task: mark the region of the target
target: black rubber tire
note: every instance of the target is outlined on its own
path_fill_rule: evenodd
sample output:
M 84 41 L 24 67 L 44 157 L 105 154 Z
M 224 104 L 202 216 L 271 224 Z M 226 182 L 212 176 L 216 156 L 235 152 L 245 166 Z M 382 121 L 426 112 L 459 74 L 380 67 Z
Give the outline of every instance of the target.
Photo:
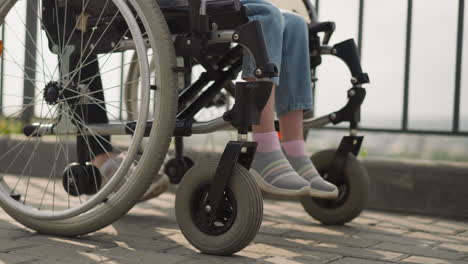
M 200 187 L 211 182 L 215 175 L 219 160 L 214 160 L 197 164 L 189 170 L 182 180 L 178 187 L 175 206 L 177 222 L 185 238 L 196 248 L 204 253 L 215 255 L 231 255 L 245 248 L 255 237 L 260 227 L 263 217 L 263 201 L 261 192 L 252 176 L 245 168 L 238 164 L 234 168 L 232 176 L 229 182 L 228 187 L 232 192 L 236 201 L 237 207 L 237 212 L 235 220 L 230 229 L 220 235 L 210 235 L 200 230 L 194 222 L 192 218 L 192 213 L 191 202 L 193 195 Z
M 98 206 L 84 214 L 62 220 L 44 220 L 28 217 L 8 206 L 1 204 L 5 212 L 22 224 L 40 233 L 54 235 L 70 237 L 88 234 L 94 232 L 111 224 L 122 217 L 136 204 L 147 189 L 163 162 L 169 147 L 171 137 L 174 130 L 177 107 L 177 75 L 173 70 L 176 66 L 176 57 L 172 38 L 164 16 L 155 0 L 131 0 L 133 8 L 137 9 L 139 16 L 146 18 L 145 26 L 150 34 L 149 39 L 152 47 L 156 47 L 158 54 L 165 54 L 159 57 L 158 64 L 161 70 L 161 86 L 165 89 L 160 89 L 161 99 L 154 103 L 159 105 L 156 109 L 163 109 L 154 120 L 147 146 L 151 151 L 146 151 L 141 158 L 135 172 L 139 177 L 131 177 L 132 181 L 127 183 L 102 206 Z M 9 10 L 9 6 L 17 2 L 12 0 L 0 6 L 0 18 Z
M 306 212 L 315 219 L 326 225 L 343 225 L 359 216 L 362 211 L 367 205 L 369 192 L 369 179 L 367 171 L 363 165 L 353 154 L 349 154 L 344 167 L 343 173 L 346 178 L 348 189 L 349 187 L 347 196 L 343 198 L 342 203 L 337 203 L 331 206 L 325 202 L 309 197 L 305 197 L 301 198 L 301 202 Z M 324 175 L 330 167 L 336 155 L 336 150 L 332 149 L 325 150 L 312 155 L 311 160 L 321 174 Z

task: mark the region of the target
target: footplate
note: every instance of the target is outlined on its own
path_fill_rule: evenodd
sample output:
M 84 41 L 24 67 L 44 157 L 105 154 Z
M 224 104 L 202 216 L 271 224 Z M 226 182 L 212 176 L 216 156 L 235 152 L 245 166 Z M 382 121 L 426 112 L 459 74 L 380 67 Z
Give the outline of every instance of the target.
M 235 104 L 232 109 L 224 115 L 224 120 L 231 122 L 234 127 L 238 130 L 240 134 L 247 134 L 249 131 L 252 124 L 259 124 L 262 111 L 267 103 L 270 96 L 273 84 L 268 81 L 259 81 L 255 82 L 240 82 L 236 83 Z

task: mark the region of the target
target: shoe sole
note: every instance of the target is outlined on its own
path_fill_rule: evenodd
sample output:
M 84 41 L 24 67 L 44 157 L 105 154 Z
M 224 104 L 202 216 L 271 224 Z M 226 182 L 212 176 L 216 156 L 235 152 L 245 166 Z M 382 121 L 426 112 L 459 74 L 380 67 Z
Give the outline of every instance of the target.
M 304 187 L 298 190 L 288 190 L 279 188 L 272 185 L 265 181 L 261 175 L 253 169 L 250 169 L 250 173 L 253 175 L 256 182 L 260 189 L 265 192 L 270 194 L 279 196 L 290 197 L 309 196 L 312 191 L 310 187 Z
M 338 189 L 334 189 L 336 190 L 332 192 L 327 192 L 318 190 L 311 188 L 310 189 L 310 196 L 314 198 L 325 199 L 333 200 L 334 199 L 338 198 L 339 194 L 339 193 Z
M 294 197 L 309 196 L 313 198 L 328 199 L 332 200 L 338 198 L 339 192 L 337 188 L 334 192 L 329 192 L 317 190 L 310 187 L 305 187 L 298 190 L 288 190 L 279 188 L 272 185 L 265 181 L 263 177 L 254 169 L 250 169 L 250 172 L 253 176 L 261 190 L 267 193 L 274 195 L 288 197 Z

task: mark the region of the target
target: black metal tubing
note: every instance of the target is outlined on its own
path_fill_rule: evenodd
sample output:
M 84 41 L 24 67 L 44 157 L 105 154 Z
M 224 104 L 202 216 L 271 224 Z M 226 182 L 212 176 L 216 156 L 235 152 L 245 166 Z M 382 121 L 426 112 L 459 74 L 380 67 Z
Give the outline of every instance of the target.
M 366 96 L 366 89 L 358 87 L 352 87 L 348 92 L 348 102 L 343 108 L 336 112 L 331 115 L 332 116 L 331 120 L 333 124 L 338 124 L 344 122 L 350 122 L 353 129 L 357 128 L 353 126 L 355 126 L 360 122 L 361 106 Z
M 26 54 L 24 61 L 24 82 L 23 105 L 27 106 L 31 104 L 35 94 L 35 84 L 33 80 L 35 80 L 36 72 L 34 69 L 36 68 L 36 53 L 37 49 L 35 47 L 37 39 L 37 22 L 35 14 L 37 13 L 38 7 L 37 2 L 29 1 L 26 6 L 26 18 L 25 49 L 31 52 Z M 27 123 L 33 118 L 34 114 L 34 107 L 27 107 L 21 116 L 21 120 L 25 123 Z
M 190 118 L 194 116 L 202 109 L 209 104 L 212 99 L 225 87 L 227 83 L 231 81 L 234 77 L 233 76 L 237 75 L 240 71 L 243 62 L 237 62 L 232 65 L 229 69 L 219 76 L 211 86 L 192 102 L 186 107 L 177 114 L 177 119 L 185 119 Z
M 319 15 L 320 5 L 320 0 L 316 0 L 315 8 L 316 10 L 317 15 Z
M 315 17 L 315 16 L 318 12 L 318 7 L 317 9 L 312 5 L 311 0 L 303 0 L 303 3 L 305 7 L 308 14 L 309 18 L 311 21 L 312 22 L 317 22 L 313 20 L 316 18 Z M 318 4 L 315 5 L 318 6 Z M 318 0 L 317 1 L 318 3 Z
M 209 189 L 208 195 L 206 199 L 205 204 L 211 207 L 210 218 L 210 224 L 215 218 L 216 212 L 223 199 L 224 190 L 227 185 L 234 170 L 235 164 L 239 163 L 247 169 L 249 169 L 257 147 L 257 142 L 248 142 L 230 141 L 227 145 L 223 153 L 219 164 L 218 165 L 215 176 Z M 245 147 L 247 151 L 243 153 L 242 151 Z M 205 207 L 201 208 L 205 210 Z
M 359 9 L 358 28 L 358 36 L 357 40 L 358 52 L 360 58 L 362 59 L 362 52 L 363 34 L 364 16 L 365 1 L 363 0 L 359 0 Z
M 407 17 L 406 40 L 405 58 L 404 81 L 404 87 L 403 108 L 402 127 L 402 131 L 407 132 L 408 130 L 408 123 L 409 101 L 410 70 L 411 64 L 411 60 L 412 30 L 413 4 L 413 0 L 408 0 Z
M 2 114 L 3 110 L 3 83 L 4 63 L 4 55 L 3 53 L 1 57 L 0 55 L 0 115 Z M 5 37 L 5 27 L 3 26 L 1 26 L 1 40 L 3 41 L 3 45 L 5 45 L 5 40 L 4 35 Z
M 333 46 L 332 53 L 335 56 L 341 59 L 348 67 L 350 71 L 353 78 L 351 82 L 355 85 L 365 84 L 370 82 L 369 78 L 367 74 L 363 72 L 359 56 L 357 47 L 353 39 L 350 39 L 339 43 Z
M 209 31 L 208 20 L 206 14 L 200 14 L 201 0 L 192 0 L 188 1 L 189 5 L 190 27 L 191 32 L 197 34 L 204 33 Z
M 199 79 L 189 86 L 182 91 L 179 95 L 179 108 L 183 108 L 201 91 L 212 79 L 208 73 L 204 72 L 205 73 L 202 73 Z
M 408 129 L 404 131 L 405 134 L 424 135 L 450 136 L 461 136 L 466 137 L 468 136 L 468 132 L 457 132 L 455 133 L 451 131 L 431 130 Z M 403 130 L 399 129 L 395 129 L 377 128 L 371 128 L 361 127 L 360 126 L 359 131 L 368 132 L 374 132 L 394 134 L 401 134 Z M 324 127 L 321 129 L 326 130 L 334 130 L 336 131 L 349 130 L 349 128 L 343 127 Z
M 231 80 L 226 78 L 232 77 L 233 75 L 238 73 L 238 69 L 233 69 L 234 71 L 227 70 L 225 73 L 222 69 L 233 63 L 240 63 L 240 61 L 235 59 L 236 51 L 230 50 L 219 62 L 216 66 L 219 70 L 215 70 L 213 66 L 205 58 L 197 58 L 198 62 L 205 68 L 206 72 L 202 73 L 201 77 L 197 81 L 182 92 L 179 96 L 179 104 L 181 112 L 179 113 L 178 118 L 188 118 L 192 119 L 202 108 L 206 107 L 209 103 Z M 200 95 L 198 98 L 194 99 L 198 94 L 209 82 L 218 80 L 223 79 L 223 83 L 216 82 Z M 190 105 L 186 106 L 191 100 L 192 102 Z
M 348 154 L 352 153 L 353 155 L 357 157 L 360 151 L 364 137 L 360 136 L 347 136 L 342 139 L 337 150 L 335 158 L 329 170 L 327 180 L 337 186 L 342 186 L 345 182 L 346 178 L 342 176 L 342 173 L 348 157 Z
M 456 62 L 455 84 L 454 99 L 453 122 L 452 132 L 456 133 L 459 132 L 460 126 L 460 108 L 461 86 L 462 70 L 463 50 L 464 20 L 464 16 L 465 0 L 459 0 L 458 13 L 458 28 L 457 39 Z
M 245 47 L 250 53 L 253 57 L 255 61 L 257 68 L 253 74 L 259 79 L 264 78 L 269 78 L 278 77 L 278 66 L 271 62 L 270 57 L 267 50 L 267 45 L 265 40 L 263 31 L 261 23 L 255 20 L 247 23 L 238 27 L 237 28 L 233 38 L 233 41 Z
M 186 71 L 185 72 L 185 88 L 179 95 L 179 108 L 181 109 L 185 108 L 188 103 L 193 100 L 198 93 L 210 82 L 215 80 L 221 75 L 226 73 L 220 70 L 216 71 L 210 63 L 206 60 L 202 58 L 197 58 L 200 64 L 205 68 L 206 72 L 202 73 L 199 79 L 192 84 L 191 83 L 191 69 L 192 67 L 191 58 L 185 57 L 184 62 Z M 231 65 L 240 59 L 242 48 L 239 46 L 235 48 L 228 51 L 219 61 L 216 65 L 217 69 L 222 69 Z M 190 79 L 190 83 L 186 81 Z

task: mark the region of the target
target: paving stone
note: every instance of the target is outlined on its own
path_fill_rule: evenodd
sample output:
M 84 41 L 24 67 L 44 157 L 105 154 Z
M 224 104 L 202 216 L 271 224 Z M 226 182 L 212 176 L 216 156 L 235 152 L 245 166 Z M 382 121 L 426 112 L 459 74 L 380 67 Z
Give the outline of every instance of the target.
M 180 246 L 169 249 L 165 251 L 165 253 L 177 255 L 188 256 L 196 256 L 200 253 L 197 249 L 190 245 L 191 246 L 187 246 L 181 245 Z
M 326 226 L 314 224 L 304 225 L 296 223 L 285 223 L 283 224 L 276 225 L 273 227 L 280 229 L 292 231 L 297 231 L 307 233 L 314 233 L 327 235 L 342 236 L 350 235 L 359 233 L 359 231 L 354 228 L 345 226 Z
M 0 231 L 1 229 L 12 230 L 24 230 L 24 227 L 20 225 L 21 224 L 15 222 L 15 220 L 8 221 L 0 219 Z M 0 213 L 3 214 L 4 214 L 4 212 L 0 210 Z
M 421 223 L 428 224 L 433 223 L 437 220 L 433 217 L 425 216 L 407 216 L 406 219 L 410 221 L 415 221 Z
M 30 256 L 25 255 L 21 255 L 10 253 L 0 253 L 0 264 L 13 264 L 20 263 L 31 262 L 36 259 L 35 258 Z
M 86 239 L 74 238 L 67 238 L 54 236 L 38 235 L 34 235 L 36 236 L 26 237 L 16 239 L 17 242 L 31 243 L 37 245 L 49 245 L 59 247 L 69 248 L 80 251 L 88 251 L 97 248 L 109 248 L 118 246 L 110 240 L 104 241 L 98 241 Z
M 293 260 L 282 257 L 275 256 L 275 257 L 268 258 L 264 260 L 258 262 L 258 263 L 262 263 L 285 264 L 298 264 L 303 263 L 305 262 L 297 261 Z M 307 263 L 312 264 L 319 264 L 323 262 L 311 261 L 307 261 Z
M 164 237 L 164 241 L 166 241 L 174 243 L 180 245 L 186 246 L 190 246 L 191 245 L 186 239 L 181 232 L 177 232 L 179 233 L 173 234 L 165 238 Z
M 318 223 L 305 213 L 299 202 L 265 200 L 266 213 L 260 232 L 252 243 L 243 250 L 230 257 L 209 256 L 201 253 L 188 243 L 179 230 L 174 215 L 174 194 L 167 193 L 159 198 L 137 205 L 131 212 L 115 223 L 92 234 L 78 238 L 67 238 L 39 235 L 21 226 L 4 213 L 0 212 L 0 262 L 29 264 L 42 263 L 52 264 L 61 263 L 103 263 L 107 264 L 138 263 L 175 263 L 179 264 L 206 263 L 234 264 L 241 263 L 285 263 L 382 264 L 390 262 L 435 264 L 442 263 L 468 264 L 468 231 L 464 222 L 414 215 L 406 215 L 374 211 L 366 211 L 351 223 L 341 226 L 325 226 Z
M 460 253 L 456 253 L 444 250 L 436 249 L 431 248 L 433 247 L 423 247 L 413 246 L 394 243 L 384 242 L 379 244 L 371 247 L 373 248 L 390 251 L 404 253 L 411 255 L 416 255 L 421 256 L 438 258 L 452 260 L 458 260 L 464 257 L 464 255 Z
M 161 253 L 157 253 L 152 251 L 142 250 L 134 250 L 119 248 L 100 250 L 98 254 L 109 258 L 119 263 L 163 263 L 167 264 L 183 262 L 188 259 L 183 256 L 171 254 Z M 96 251 L 92 253 L 97 254 Z
M 317 244 L 317 242 L 298 238 L 288 237 L 278 237 L 267 235 L 262 234 L 258 234 L 254 239 L 254 243 L 260 243 L 290 248 L 304 248 L 308 245 L 313 244 Z
M 324 243 L 316 245 L 307 247 L 311 250 L 315 250 L 319 251 L 332 253 L 349 257 L 360 258 L 371 260 L 390 261 L 395 261 L 400 259 L 403 257 L 407 256 L 406 254 L 387 251 L 373 249 L 369 248 L 365 249 L 361 248 L 356 248 L 348 247 L 340 245 L 332 244 L 327 244 Z
M 352 236 L 356 239 L 366 239 L 383 242 L 387 242 L 403 244 L 411 245 L 422 246 L 432 245 L 438 243 L 438 242 L 427 240 L 413 238 L 409 238 L 401 236 L 388 235 L 372 233 L 364 232 Z
M 361 233 L 365 232 L 368 233 L 387 234 L 392 235 L 399 235 L 410 232 L 407 230 L 396 228 L 385 227 L 380 225 L 358 225 L 353 222 L 346 225 L 352 227 L 353 227 Z
M 255 252 L 243 250 L 230 257 L 212 256 L 204 254 L 200 254 L 198 250 L 197 250 L 191 246 L 189 247 L 181 246 L 176 248 L 171 249 L 166 252 L 168 254 L 182 256 L 184 256 L 190 260 L 183 261 L 182 263 L 224 263 L 222 264 L 231 263 L 252 263 L 257 261 L 257 260 L 265 258 L 267 256 L 264 254 L 259 254 Z
M 261 243 L 257 243 L 251 245 L 244 250 L 248 252 L 253 252 L 259 254 L 263 254 L 266 256 L 271 257 L 278 256 L 287 258 L 288 260 L 301 261 L 309 263 L 314 261 L 317 262 L 321 262 L 325 263 L 330 261 L 341 257 L 340 255 L 308 250 L 304 250 L 299 248 L 284 248 Z
M 387 222 L 391 224 L 404 227 L 406 229 L 423 231 L 431 233 L 448 234 L 454 234 L 458 233 L 455 230 L 438 226 L 431 224 L 427 224 L 414 221 L 408 219 L 397 215 L 391 214 L 387 214 L 379 213 L 371 212 L 373 213 L 367 214 L 367 218 L 368 217 Z
M 259 231 L 260 234 L 276 235 L 279 236 L 284 235 L 287 233 L 291 232 L 291 230 L 281 228 L 277 227 L 280 225 L 274 225 L 270 226 L 261 226 L 260 230 Z
M 97 237 L 88 239 L 88 240 L 97 242 L 102 243 L 106 243 L 110 245 L 107 247 L 100 247 L 103 248 L 109 248 L 118 246 L 127 248 L 132 249 L 139 249 L 159 251 L 167 250 L 167 249 L 178 246 L 177 244 L 173 243 L 169 243 L 165 241 L 159 240 L 155 238 L 147 238 L 139 236 L 129 236 L 131 235 L 120 236 L 105 235 Z
M 36 234 L 28 231 L 29 230 L 19 229 L 0 229 L 0 238 L 5 238 L 12 239 L 24 237 L 30 237 Z
M 359 218 L 355 218 L 351 223 L 353 224 L 364 225 L 375 225 L 381 222 L 375 219 L 364 217 L 357 217 Z
M 345 258 L 341 258 L 332 262 L 329 263 L 332 264 L 388 264 L 392 262 L 387 262 L 371 260 L 362 259 L 346 257 Z
M 394 230 L 398 232 L 402 232 L 401 231 L 405 232 L 409 232 L 410 230 L 409 228 L 401 225 L 397 225 L 389 223 L 381 223 L 383 222 L 376 224 L 376 227 L 378 227 L 386 229 Z
M 220 256 L 212 256 L 200 254 L 194 255 L 185 260 L 176 264 L 198 264 L 215 263 L 224 264 L 253 263 L 257 263 L 262 261 L 260 256 L 256 254 L 248 252 L 243 251 L 232 256 L 226 256 L 228 257 Z
M 19 249 L 28 248 L 36 246 L 34 243 L 32 243 L 25 241 L 18 241 L 11 239 L 5 239 L 1 238 L 0 241 L 0 252 L 8 253 L 15 250 Z
M 301 238 L 305 240 L 308 240 L 312 242 L 323 242 L 343 245 L 352 247 L 365 248 L 375 245 L 379 243 L 379 241 L 370 239 L 362 238 L 354 238 L 341 235 L 341 236 L 326 235 L 318 233 L 294 232 L 285 235 L 285 237 L 297 238 Z
M 404 234 L 403 236 L 407 237 L 411 237 L 421 239 L 434 241 L 443 242 L 455 243 L 466 244 L 468 243 L 468 237 L 447 235 L 440 235 L 421 232 L 412 232 L 410 233 Z
M 96 262 L 88 257 L 84 251 L 79 251 L 67 248 L 48 245 L 41 245 L 43 246 L 38 246 L 20 249 L 19 250 L 11 251 L 15 254 L 30 256 L 41 259 L 46 259 L 52 261 L 60 262 L 64 263 L 64 262 L 76 264 L 81 264 L 94 263 Z
M 412 256 L 401 260 L 400 264 L 401 263 L 405 263 L 428 264 L 468 264 L 468 262 L 461 261 L 447 260 L 436 258 L 425 257 L 419 256 Z
M 457 231 L 464 231 L 468 230 L 468 224 L 465 219 L 465 221 L 459 220 L 461 221 L 456 221 L 444 219 L 443 219 L 435 222 L 435 225 L 456 230 Z
M 466 255 L 467 258 L 468 256 L 468 244 L 463 245 L 459 244 L 443 243 L 439 245 L 438 244 L 438 248 L 451 250 L 463 253 L 467 254 Z

